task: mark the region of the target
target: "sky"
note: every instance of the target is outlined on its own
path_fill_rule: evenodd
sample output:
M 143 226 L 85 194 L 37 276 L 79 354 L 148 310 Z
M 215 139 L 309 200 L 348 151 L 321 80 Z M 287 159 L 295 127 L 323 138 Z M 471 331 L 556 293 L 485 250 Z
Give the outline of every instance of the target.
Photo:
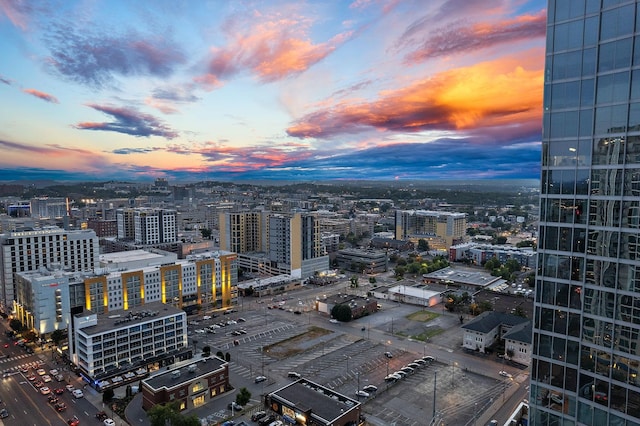
M 143 181 L 166 177 L 170 182 L 216 180 L 278 180 L 287 181 L 360 180 L 537 179 L 540 175 L 543 73 L 546 19 L 545 0 L 320 0 L 316 1 L 170 0 L 64 0 L 56 1 L 0 0 L 0 182 L 29 179 Z

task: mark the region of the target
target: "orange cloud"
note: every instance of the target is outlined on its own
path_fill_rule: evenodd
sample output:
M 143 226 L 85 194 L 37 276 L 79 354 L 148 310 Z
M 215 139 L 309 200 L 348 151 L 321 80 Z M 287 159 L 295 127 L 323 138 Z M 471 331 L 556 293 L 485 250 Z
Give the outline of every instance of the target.
M 302 16 L 284 16 L 284 12 L 272 15 L 256 14 L 256 22 L 243 21 L 244 27 L 238 29 L 238 22 L 232 20 L 225 27 L 230 41 L 225 48 L 213 48 L 207 66 L 207 73 L 194 79 L 214 89 L 221 79 L 234 75 L 243 70 L 248 70 L 257 76 L 262 82 L 270 82 L 280 80 L 294 74 L 301 73 L 324 58 L 353 35 L 352 31 L 341 33 L 322 43 L 314 43 L 308 36 L 310 23 Z
M 518 125 L 532 121 L 540 123 L 543 79 L 544 52 L 541 48 L 522 53 L 522 58 L 514 57 L 476 64 L 468 67 L 447 71 L 419 81 L 399 89 L 381 92 L 376 101 L 352 103 L 344 101 L 329 108 L 316 111 L 305 116 L 286 131 L 291 136 L 325 138 L 337 134 L 357 132 L 373 128 L 378 130 L 408 132 L 431 130 L 466 130 L 511 124 Z
M 58 99 L 54 96 L 37 90 L 35 89 L 23 89 L 23 92 L 31 95 L 51 103 L 59 103 Z

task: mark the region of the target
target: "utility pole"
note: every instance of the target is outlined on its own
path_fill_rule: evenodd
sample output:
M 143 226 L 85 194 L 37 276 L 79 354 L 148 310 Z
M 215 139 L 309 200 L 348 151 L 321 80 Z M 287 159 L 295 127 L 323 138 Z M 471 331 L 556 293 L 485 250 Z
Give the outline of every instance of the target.
M 434 371 L 434 379 L 433 398 L 433 407 L 432 418 L 432 422 L 435 422 L 436 412 L 436 391 L 437 375 L 437 371 Z

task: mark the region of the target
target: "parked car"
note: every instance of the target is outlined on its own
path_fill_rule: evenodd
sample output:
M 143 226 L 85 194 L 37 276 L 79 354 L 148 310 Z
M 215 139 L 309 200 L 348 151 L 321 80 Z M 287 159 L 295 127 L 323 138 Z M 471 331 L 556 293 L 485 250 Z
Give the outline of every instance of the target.
M 390 352 L 385 352 L 384 355 L 388 358 L 393 358 L 393 354 Z
M 358 397 L 365 397 L 365 398 L 370 396 L 370 394 L 369 393 L 362 390 L 359 390 L 355 392 Z
M 232 403 L 229 403 L 227 408 L 230 410 L 239 411 L 241 411 L 245 408 L 234 401 L 230 402 Z
M 267 377 L 263 376 L 257 376 L 254 381 L 256 382 L 254 383 L 260 383 L 267 380 Z
M 276 416 L 273 414 L 267 415 L 269 416 L 264 417 L 258 421 L 258 425 L 261 426 L 266 426 L 270 424 L 274 421 L 276 420 Z
M 55 403 L 55 408 L 57 412 L 63 412 L 65 411 L 67 407 L 65 403 L 64 402 L 60 402 L 56 404 Z
M 9 413 L 7 409 L 4 408 L 0 410 L 0 418 L 7 418 L 9 415 Z
M 296 372 L 291 371 L 287 373 L 289 378 L 293 378 L 297 379 L 301 378 L 301 376 L 300 374 Z
M 264 411 L 259 411 L 257 412 L 252 414 L 251 419 L 253 421 L 257 421 L 261 419 L 267 415 L 268 414 Z
M 374 385 L 368 385 L 364 387 L 363 386 L 363 391 L 371 393 L 371 392 L 375 392 L 379 389 Z

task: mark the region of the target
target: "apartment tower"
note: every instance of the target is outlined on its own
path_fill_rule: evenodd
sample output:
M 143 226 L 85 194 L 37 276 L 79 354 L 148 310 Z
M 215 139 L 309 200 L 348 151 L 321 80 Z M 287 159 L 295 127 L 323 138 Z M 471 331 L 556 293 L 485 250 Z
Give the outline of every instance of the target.
M 530 425 L 640 425 L 640 234 L 640 5 L 633 0 L 549 0 L 545 70 L 539 251 L 534 318 L 530 397 Z

